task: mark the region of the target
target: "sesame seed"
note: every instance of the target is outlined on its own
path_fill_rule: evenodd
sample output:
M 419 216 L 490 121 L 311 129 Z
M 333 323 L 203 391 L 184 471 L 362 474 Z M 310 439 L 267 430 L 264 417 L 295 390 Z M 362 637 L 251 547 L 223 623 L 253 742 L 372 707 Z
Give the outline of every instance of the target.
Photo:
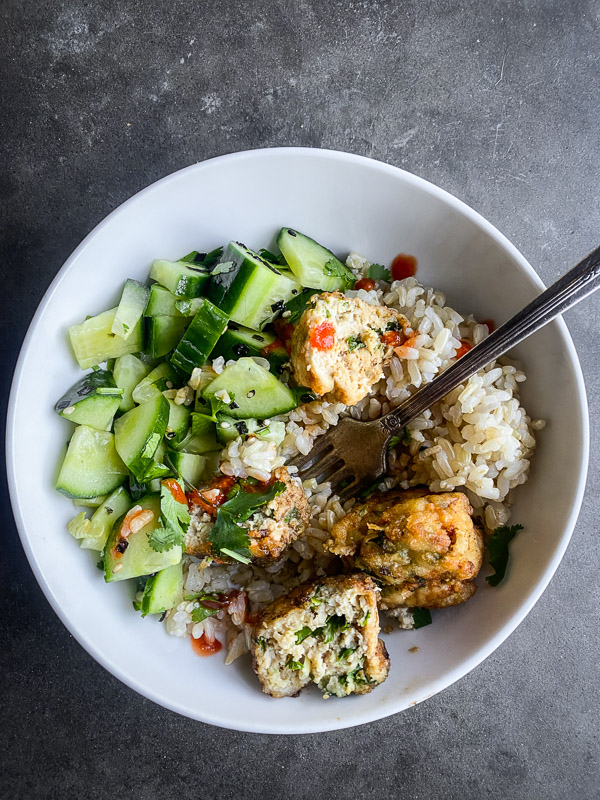
M 118 564 L 113 568 L 112 572 L 115 573 L 119 572 L 123 568 L 123 564 L 121 563 L 119 564 Z
M 174 385 L 172 381 L 166 381 L 166 388 L 171 389 L 172 389 Z
M 289 310 L 287 310 L 282 313 L 282 318 L 287 318 L 291 317 L 292 312 Z
M 230 423 L 226 422 L 221 422 L 220 425 L 221 428 L 224 429 L 231 427 Z
M 72 414 L 75 410 L 75 406 L 70 406 L 66 408 L 65 408 L 63 412 L 62 411 L 63 415 L 68 415 Z

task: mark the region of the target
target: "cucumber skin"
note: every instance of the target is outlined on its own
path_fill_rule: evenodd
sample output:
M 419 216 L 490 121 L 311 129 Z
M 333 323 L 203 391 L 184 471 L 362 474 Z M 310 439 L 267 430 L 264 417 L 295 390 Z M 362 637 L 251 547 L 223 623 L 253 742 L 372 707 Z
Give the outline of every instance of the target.
M 169 406 L 165 398 L 161 394 L 128 412 L 115 421 L 115 448 L 129 469 L 138 480 L 143 482 L 149 469 L 153 463 L 153 455 L 165 435 L 169 414 Z M 138 418 L 144 419 L 144 411 L 147 413 L 154 412 L 151 427 L 144 432 L 145 439 L 139 442 L 137 452 L 131 454 L 130 449 L 132 439 L 130 427 L 138 424 Z M 153 402 L 157 408 L 148 408 Z M 152 448 L 152 441 L 156 439 L 156 445 Z
M 55 409 L 60 416 L 76 424 L 83 424 L 99 430 L 110 430 L 113 418 L 122 400 L 119 396 L 100 395 L 95 391 L 99 388 L 118 388 L 110 371 L 106 370 L 100 370 L 86 375 L 70 388 L 55 404 Z M 69 408 L 74 409 L 71 413 L 65 415 L 65 410 Z
M 140 404 L 146 402 L 166 388 L 166 382 L 174 383 L 174 387 L 181 383 L 180 374 L 174 366 L 167 361 L 163 361 L 151 370 L 136 386 L 132 392 L 132 397 L 135 403 Z M 162 388 L 156 385 L 161 382 Z
M 178 297 L 189 298 L 201 296 L 208 287 L 210 279 L 210 269 L 194 266 L 188 262 L 172 262 L 162 259 L 158 259 L 153 262 L 150 273 L 150 278 L 160 283 Z
M 92 498 L 107 494 L 113 491 L 124 482 L 128 474 L 126 466 L 116 451 L 113 434 L 82 425 L 76 429 L 70 442 L 56 482 L 56 490 L 71 498 Z M 90 478 L 90 449 L 100 462 Z M 88 479 L 86 483 L 86 472 Z
M 206 465 L 206 457 L 200 454 L 186 453 L 174 450 L 170 450 L 169 456 L 174 466 L 183 479 L 194 486 L 198 486 L 203 478 Z
M 84 321 L 79 325 L 70 326 L 68 330 L 71 346 L 79 366 L 83 369 L 88 369 L 105 361 L 130 353 L 140 352 L 143 348 L 143 328 L 141 318 L 126 341 L 112 334 L 111 328 L 117 311 L 116 307 Z
M 202 366 L 207 360 L 219 338 L 225 330 L 229 319 L 227 315 L 207 299 L 192 320 L 170 359 L 171 363 L 183 372 L 191 374 L 194 368 Z
M 180 546 L 174 547 L 167 551 L 161 552 L 153 551 L 148 542 L 148 535 L 161 524 L 160 509 L 160 498 L 156 495 L 147 495 L 133 505 L 141 505 L 143 509 L 148 509 L 154 511 L 154 519 L 140 530 L 127 536 L 128 546 L 121 556 L 115 551 L 115 547 L 120 537 L 120 530 L 125 514 L 116 521 L 108 538 L 104 551 L 104 565 L 105 581 L 109 583 L 153 573 L 181 562 L 182 550 Z M 112 572 L 119 563 L 122 567 L 116 572 Z

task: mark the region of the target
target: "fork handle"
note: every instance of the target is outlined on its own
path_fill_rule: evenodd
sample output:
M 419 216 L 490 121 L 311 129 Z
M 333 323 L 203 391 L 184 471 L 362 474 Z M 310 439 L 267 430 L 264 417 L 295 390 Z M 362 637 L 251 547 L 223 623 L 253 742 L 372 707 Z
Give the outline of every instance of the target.
M 399 406 L 379 419 L 380 425 L 391 435 L 397 433 L 415 417 L 427 409 L 489 363 L 497 359 L 533 333 L 586 297 L 600 287 L 600 246 L 525 307 L 470 350 L 442 373 Z

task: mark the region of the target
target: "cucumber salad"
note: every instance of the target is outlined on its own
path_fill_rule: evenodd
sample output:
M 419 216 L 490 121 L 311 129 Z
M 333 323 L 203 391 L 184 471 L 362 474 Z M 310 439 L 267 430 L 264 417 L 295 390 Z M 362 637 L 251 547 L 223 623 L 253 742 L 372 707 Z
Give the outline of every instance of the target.
M 484 337 L 492 326 L 449 308 L 442 293 L 417 282 L 410 256 L 398 256 L 389 268 L 352 253 L 345 260 L 296 229 L 284 227 L 269 250 L 253 250 L 236 240 L 208 252 L 194 251 L 176 260 L 156 259 L 151 265 L 147 282 L 126 279 L 118 305 L 69 328 L 70 346 L 84 374 L 55 404 L 68 440 L 55 488 L 81 508 L 67 527 L 82 548 L 93 551 L 106 583 L 128 581 L 134 610 L 161 621 L 170 635 L 190 638 L 200 656 L 227 647 L 226 663 L 249 651 L 264 691 L 276 697 L 294 694 L 312 681 L 328 696 L 368 692 L 386 678 L 390 660 L 379 636 L 379 612 L 384 612 L 400 628 L 417 628 L 431 621 L 429 609 L 460 604 L 476 593 L 475 579 L 484 559 L 485 535 L 496 536 L 496 583 L 502 579 L 508 558 L 508 543 L 520 526 L 508 527 L 511 491 L 525 481 L 541 420 L 533 423 L 519 403 L 518 385 L 526 376 L 510 363 L 491 364 L 414 421 L 390 443 L 389 474 L 365 495 L 342 504 L 327 482 L 301 481 L 289 460 L 309 452 L 315 439 L 348 414 L 358 419 L 373 419 L 399 404 Z

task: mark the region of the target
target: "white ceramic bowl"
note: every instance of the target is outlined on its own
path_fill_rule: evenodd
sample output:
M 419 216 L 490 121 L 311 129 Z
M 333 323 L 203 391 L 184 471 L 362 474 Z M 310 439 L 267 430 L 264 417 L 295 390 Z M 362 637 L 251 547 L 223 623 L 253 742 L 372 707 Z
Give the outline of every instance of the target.
M 353 250 L 386 264 L 400 251 L 418 256 L 420 281 L 444 290 L 453 308 L 503 322 L 544 287 L 523 256 L 493 226 L 460 201 L 426 181 L 391 166 L 353 155 L 322 150 L 286 148 L 237 153 L 190 166 L 148 187 L 110 214 L 78 247 L 51 284 L 31 324 L 16 369 L 8 413 L 7 466 L 14 513 L 27 557 L 51 605 L 72 634 L 105 668 L 141 694 L 184 715 L 219 726 L 256 732 L 293 733 L 324 731 L 369 722 L 404 709 L 435 694 L 466 674 L 498 647 L 528 613 L 548 583 L 567 546 L 582 499 L 588 456 L 588 422 L 584 386 L 574 346 L 562 320 L 548 326 L 517 349 L 529 376 L 521 395 L 531 415 L 549 420 L 540 435 L 529 482 L 517 492 L 513 518 L 526 528 L 512 543 L 509 577 L 496 589 L 482 582 L 477 596 L 464 606 L 435 613 L 433 626 L 385 636 L 392 664 L 389 680 L 369 695 L 323 701 L 317 691 L 303 693 L 299 698 L 275 700 L 262 694 L 246 657 L 225 668 L 222 654 L 203 660 L 194 655 L 188 641 L 169 637 L 155 619 L 143 619 L 131 609 L 131 588 L 122 584 L 105 585 L 92 553 L 81 551 L 64 527 L 76 509 L 52 488 L 68 425 L 53 412 L 54 401 L 81 375 L 67 344 L 66 327 L 117 303 L 125 277 L 146 279 L 152 258 L 173 258 L 192 249 L 208 250 L 234 237 L 253 247 L 268 246 L 280 226 L 293 225 L 341 254 Z

